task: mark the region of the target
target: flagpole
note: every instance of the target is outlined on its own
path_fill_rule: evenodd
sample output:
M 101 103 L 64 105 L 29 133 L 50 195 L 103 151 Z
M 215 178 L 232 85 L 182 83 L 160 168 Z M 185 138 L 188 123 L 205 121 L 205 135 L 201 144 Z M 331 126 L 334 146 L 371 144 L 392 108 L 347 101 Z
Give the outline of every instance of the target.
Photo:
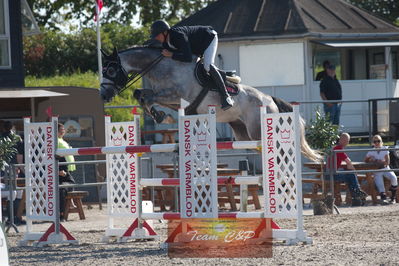
M 100 25 L 100 16 L 101 16 L 100 12 L 100 8 L 98 4 L 97 0 L 96 1 L 96 15 L 97 17 L 96 22 L 97 40 L 97 46 L 98 64 L 98 70 L 99 80 L 101 83 L 102 79 L 102 63 L 101 48 L 101 44 Z

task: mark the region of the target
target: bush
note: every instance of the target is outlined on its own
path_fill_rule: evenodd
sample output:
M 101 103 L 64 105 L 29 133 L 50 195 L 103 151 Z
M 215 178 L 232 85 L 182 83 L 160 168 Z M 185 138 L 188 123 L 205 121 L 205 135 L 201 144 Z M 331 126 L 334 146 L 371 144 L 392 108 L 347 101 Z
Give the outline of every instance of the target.
M 17 143 L 17 139 L 11 139 L 7 137 L 0 137 L 0 170 L 4 170 L 5 167 L 8 166 L 12 158 L 17 152 L 16 148 L 15 148 Z
M 331 151 L 331 149 L 336 142 L 339 137 L 339 125 L 333 125 L 328 119 L 328 117 L 323 116 L 321 112 L 320 108 L 316 108 L 315 112 L 316 116 L 314 121 L 312 118 L 307 126 L 306 131 L 306 136 L 310 146 L 315 149 L 317 149 L 328 155 Z

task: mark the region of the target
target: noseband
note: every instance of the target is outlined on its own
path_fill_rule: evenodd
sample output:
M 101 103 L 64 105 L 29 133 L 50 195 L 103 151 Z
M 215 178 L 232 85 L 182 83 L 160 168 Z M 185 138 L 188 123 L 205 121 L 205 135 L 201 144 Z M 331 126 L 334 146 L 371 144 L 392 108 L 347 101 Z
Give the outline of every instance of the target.
M 119 55 L 116 56 L 116 60 L 110 60 L 106 62 L 106 66 L 103 69 L 102 73 L 105 78 L 112 81 L 114 83 L 101 83 L 107 85 L 111 85 L 116 87 L 118 94 L 129 88 L 138 80 L 143 77 L 156 65 L 165 57 L 161 53 L 158 57 L 149 64 L 141 71 L 137 73 L 132 74 L 128 74 L 126 70 L 123 67 Z

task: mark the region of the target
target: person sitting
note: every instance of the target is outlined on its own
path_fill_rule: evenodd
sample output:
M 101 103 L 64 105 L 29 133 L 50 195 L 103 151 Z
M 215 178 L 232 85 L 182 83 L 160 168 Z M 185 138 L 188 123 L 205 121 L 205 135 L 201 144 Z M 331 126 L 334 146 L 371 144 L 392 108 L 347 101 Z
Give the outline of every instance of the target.
M 162 20 L 156 20 L 151 27 L 151 38 L 156 40 L 162 43 L 163 49 L 162 54 L 166 57 L 171 57 L 172 59 L 184 62 L 192 62 L 193 55 L 203 58 L 204 67 L 217 86 L 221 99 L 221 109 L 226 110 L 232 107 L 235 101 L 229 96 L 222 78 L 214 64 L 214 61 L 218 44 L 218 39 L 217 32 L 210 26 L 192 26 L 170 27 L 168 23 Z
M 388 171 L 386 172 L 375 172 L 374 175 L 375 184 L 380 195 L 381 204 L 386 205 L 390 203 L 396 203 L 396 195 L 398 184 L 397 177 L 393 171 Z M 388 150 L 382 151 L 378 149 L 384 148 L 388 147 L 383 146 L 383 142 L 380 135 L 375 135 L 373 138 L 373 145 L 376 150 L 370 151 L 367 153 L 365 158 L 365 162 L 370 163 L 376 164 L 379 169 L 390 170 L 391 168 L 389 167 L 390 161 L 389 152 Z M 385 193 L 384 181 L 383 179 L 384 177 L 390 179 L 391 185 L 390 190 L 392 194 L 389 202 L 387 201 L 387 197 Z
M 352 206 L 358 206 L 365 203 L 364 202 L 368 194 L 361 190 L 360 185 L 358 179 L 356 175 L 352 173 L 347 173 L 343 174 L 334 174 L 334 180 L 340 182 L 345 182 L 348 186 L 351 193 L 352 199 Z M 336 169 L 341 170 L 342 163 L 345 162 L 346 164 L 346 170 L 355 170 L 355 169 L 348 155 L 344 152 L 337 152 L 336 155 Z M 347 133 L 341 133 L 338 143 L 332 150 L 341 150 L 346 148 L 350 141 L 350 135 Z M 330 162 L 332 162 L 332 158 L 330 158 Z M 332 163 L 329 164 L 332 165 Z
M 68 169 L 68 165 L 60 165 L 59 168 L 59 185 L 71 184 L 75 184 L 76 183 L 73 177 L 70 173 Z M 60 201 L 60 221 L 63 222 L 65 221 L 64 215 L 65 213 L 66 197 L 68 192 L 74 190 L 71 188 L 61 188 L 59 189 Z M 65 157 L 57 156 L 57 159 L 61 162 L 66 162 L 66 161 Z
M 64 157 L 56 157 L 61 162 L 68 162 L 71 164 L 65 165 L 59 165 L 59 185 L 66 184 L 75 184 L 75 181 L 71 173 L 76 170 L 76 165 L 71 163 L 75 161 L 73 155 L 68 155 Z M 63 124 L 58 122 L 58 149 L 67 149 L 72 148 L 63 138 L 66 132 Z M 65 201 L 68 191 L 74 190 L 70 188 L 59 188 L 60 196 L 60 220 L 65 221 L 64 217 L 65 209 Z

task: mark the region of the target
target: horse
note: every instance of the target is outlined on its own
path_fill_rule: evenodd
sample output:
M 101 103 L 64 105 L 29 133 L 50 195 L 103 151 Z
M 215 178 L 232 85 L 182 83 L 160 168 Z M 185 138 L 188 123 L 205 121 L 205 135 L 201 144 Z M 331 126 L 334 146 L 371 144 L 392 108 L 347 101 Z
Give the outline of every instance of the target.
M 164 113 L 160 113 L 155 109 L 154 105 L 164 106 L 176 111 L 180 108 L 181 98 L 191 104 L 186 110 L 190 109 L 190 113 L 204 114 L 208 112 L 208 105 L 215 105 L 217 112 L 216 116 L 217 122 L 228 123 L 232 129 L 236 141 L 261 140 L 261 130 L 259 106 L 266 105 L 268 113 L 289 112 L 293 110 L 292 105 L 281 99 L 265 94 L 250 86 L 243 84 L 238 85 L 239 93 L 233 97 L 235 102 L 234 106 L 224 112 L 220 107 L 220 97 L 216 91 L 205 91 L 195 77 L 194 73 L 197 63 L 194 56 L 192 62 L 180 62 L 168 57 L 163 57 L 159 47 L 145 46 L 136 46 L 119 52 L 115 48 L 112 54 L 108 55 L 102 51 L 104 63 L 103 72 L 100 89 L 101 98 L 105 101 L 109 101 L 141 76 L 145 75 L 149 89 L 135 89 L 134 96 L 145 110 L 156 122 L 161 122 L 165 117 Z M 319 161 L 323 158 L 318 151 L 311 148 L 305 138 L 305 122 L 301 117 L 301 152 L 312 161 Z M 202 101 L 196 98 L 202 94 Z

